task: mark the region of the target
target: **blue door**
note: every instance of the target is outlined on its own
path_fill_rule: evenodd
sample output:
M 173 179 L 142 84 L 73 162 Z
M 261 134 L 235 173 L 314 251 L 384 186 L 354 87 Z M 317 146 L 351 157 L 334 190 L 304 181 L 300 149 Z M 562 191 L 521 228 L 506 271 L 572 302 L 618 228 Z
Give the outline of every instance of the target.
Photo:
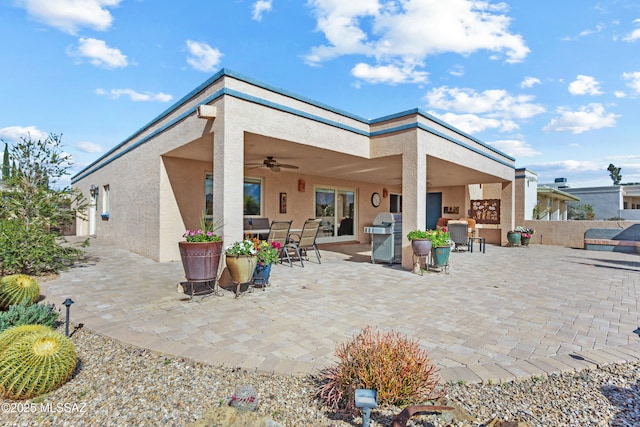
M 442 206 L 442 192 L 434 192 L 432 193 L 427 193 L 426 208 L 426 229 L 436 229 L 437 221 L 441 216 Z

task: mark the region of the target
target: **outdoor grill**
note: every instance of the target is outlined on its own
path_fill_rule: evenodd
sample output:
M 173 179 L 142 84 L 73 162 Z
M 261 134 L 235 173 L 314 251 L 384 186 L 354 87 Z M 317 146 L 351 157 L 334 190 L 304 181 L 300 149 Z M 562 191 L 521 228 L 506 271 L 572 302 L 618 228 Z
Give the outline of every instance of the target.
M 400 263 L 402 255 L 402 215 L 398 213 L 381 212 L 375 217 L 373 225 L 364 227 L 364 233 L 371 235 L 371 243 L 372 247 L 371 258 L 372 263 L 379 261 L 390 263 Z

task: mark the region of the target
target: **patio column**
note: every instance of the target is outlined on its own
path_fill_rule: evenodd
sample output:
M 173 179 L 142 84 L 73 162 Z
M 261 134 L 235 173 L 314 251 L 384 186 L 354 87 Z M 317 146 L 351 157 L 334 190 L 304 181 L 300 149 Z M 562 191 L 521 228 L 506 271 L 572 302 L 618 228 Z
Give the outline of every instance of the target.
M 213 193 L 214 197 L 213 210 L 214 222 L 223 224 L 222 228 L 217 231 L 223 236 L 225 247 L 235 241 L 243 239 L 243 197 L 244 167 L 244 133 L 242 128 L 230 118 L 230 114 L 223 114 L 216 118 L 214 123 L 213 166 Z
M 505 245 L 508 243 L 507 236 L 508 231 L 514 229 L 515 225 L 514 220 L 515 222 L 515 187 L 513 182 L 502 182 L 500 217 L 501 233 L 501 245 Z
M 403 207 L 402 218 L 403 222 L 402 265 L 404 269 L 412 269 L 412 252 L 410 243 L 406 236 L 409 231 L 417 229 L 424 230 L 426 226 L 427 166 L 426 143 L 421 143 L 420 139 L 414 144 L 406 144 L 402 157 L 402 187 Z

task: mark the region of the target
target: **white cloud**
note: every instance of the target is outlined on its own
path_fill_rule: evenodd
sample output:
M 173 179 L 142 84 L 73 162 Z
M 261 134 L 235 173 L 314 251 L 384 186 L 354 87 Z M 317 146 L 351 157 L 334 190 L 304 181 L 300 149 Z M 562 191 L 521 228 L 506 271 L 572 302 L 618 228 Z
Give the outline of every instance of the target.
M 45 140 L 49 135 L 48 133 L 41 131 L 35 126 L 29 126 L 25 127 L 17 126 L 9 126 L 11 127 L 0 128 L 0 139 L 11 141 L 18 141 L 22 138 L 37 140 Z
M 634 30 L 623 38 L 623 41 L 632 42 L 633 42 L 640 39 L 640 28 Z M 637 19 L 633 21 L 635 24 L 640 25 L 640 19 Z
M 261 21 L 263 13 L 268 12 L 272 10 L 272 0 L 259 0 L 254 3 L 253 8 L 252 19 L 257 21 Z
M 381 3 L 377 0 L 344 1 L 332 0 L 308 0 L 317 19 L 317 30 L 323 33 L 327 40 L 327 44 L 313 47 L 305 57 L 307 64 L 314 65 L 344 55 L 366 55 L 374 58 L 379 65 L 403 63 L 412 66 L 421 65 L 426 57 L 448 52 L 466 55 L 482 50 L 488 50 L 496 54 L 506 55 L 506 62 L 520 62 L 530 53 L 521 36 L 508 32 L 511 19 L 504 14 L 507 6 L 503 3 L 492 5 L 485 1 L 453 0 L 442 2 L 419 0 Z
M 517 158 L 528 157 L 532 157 L 541 154 L 541 153 L 522 140 L 496 140 L 498 141 L 488 142 L 488 144 L 505 153 L 513 157 Z
M 363 63 L 359 63 L 353 68 L 351 72 L 353 76 L 371 83 L 388 83 L 392 84 L 407 83 L 425 83 L 428 79 L 428 73 L 414 70 L 414 67 L 408 66 L 399 67 L 395 65 L 389 65 L 373 66 Z
M 118 6 L 122 0 L 16 0 L 16 5 L 26 10 L 31 17 L 38 21 L 54 27 L 71 34 L 76 34 L 77 30 L 82 27 L 87 27 L 96 30 L 102 31 L 106 30 L 111 26 L 113 19 L 112 14 L 105 8 L 113 8 Z
M 204 42 L 198 42 L 190 40 L 186 42 L 190 56 L 187 58 L 187 62 L 195 69 L 199 71 L 208 72 L 215 71 L 223 55 L 218 49 L 213 48 Z
M 523 79 L 520 85 L 521 88 L 530 88 L 537 84 L 541 83 L 540 79 L 534 77 L 528 76 Z
M 131 101 L 138 102 L 151 102 L 149 101 L 167 102 L 171 100 L 172 96 L 161 92 L 157 93 L 146 92 L 144 93 L 137 92 L 132 89 L 114 89 L 107 91 L 103 89 L 99 88 L 95 92 L 96 94 L 109 97 L 111 99 L 118 99 L 122 96 L 128 96 Z
M 461 65 L 455 65 L 450 71 L 449 69 L 449 74 L 454 75 L 452 76 L 460 77 L 464 75 L 464 67 Z
M 628 95 L 625 92 L 621 91 L 615 91 L 614 94 L 615 97 L 618 98 L 624 98 Z
M 104 149 L 98 144 L 86 141 L 82 141 L 84 142 L 79 142 L 76 146 L 76 148 L 80 151 L 88 153 L 101 153 Z
M 575 134 L 579 134 L 586 131 L 608 127 L 612 127 L 616 125 L 616 119 L 618 116 L 612 113 L 606 113 L 603 105 L 599 103 L 592 103 L 585 106 L 581 106 L 577 111 L 573 111 L 566 107 L 559 107 L 556 111 L 560 117 L 553 118 L 550 123 L 542 129 L 546 132 L 571 132 Z
M 111 69 L 127 67 L 128 63 L 126 55 L 123 55 L 119 49 L 108 47 L 105 41 L 92 38 L 80 38 L 78 48 L 74 50 L 69 50 L 68 54 L 72 56 L 88 58 L 91 64 L 95 66 Z
M 596 81 L 594 77 L 583 75 L 578 75 L 576 79 L 569 84 L 568 88 L 569 92 L 573 95 L 598 95 L 603 93 L 599 88 L 600 83 Z
M 449 112 L 445 113 L 439 113 L 435 111 L 429 111 L 429 114 L 433 115 L 446 123 L 468 134 L 474 134 L 489 129 L 495 129 L 500 128 L 505 124 L 503 121 L 495 119 L 483 117 L 475 114 L 457 114 Z M 517 128 L 516 124 L 512 122 L 510 123 Z
M 628 73 L 626 72 L 622 74 L 622 79 L 626 80 L 628 81 L 627 86 L 633 89 L 636 93 L 640 94 L 640 72 L 636 71 L 637 72 L 630 72 Z

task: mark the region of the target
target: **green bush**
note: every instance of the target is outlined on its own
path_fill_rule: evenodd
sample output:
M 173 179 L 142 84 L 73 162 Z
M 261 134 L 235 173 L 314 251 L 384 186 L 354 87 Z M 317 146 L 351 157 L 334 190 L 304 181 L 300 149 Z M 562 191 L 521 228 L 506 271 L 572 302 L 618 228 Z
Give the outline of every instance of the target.
M 40 325 L 27 325 L 8 329 L 0 334 L 0 391 L 2 395 L 10 399 L 28 399 L 52 391 L 70 379 L 75 369 L 77 361 L 75 346 L 70 339 L 50 328 Z
M 403 405 L 420 403 L 435 397 L 434 392 L 439 380 L 436 374 L 436 367 L 430 362 L 427 351 L 421 348 L 416 340 L 410 339 L 395 332 L 383 332 L 367 327 L 351 341 L 338 346 L 335 353 L 339 360 L 338 365 L 321 370 L 318 395 L 327 405 L 336 409 L 353 409 L 355 388 L 377 389 L 379 405 Z
M 39 227 L 26 228 L 19 220 L 0 220 L 0 267 L 3 274 L 21 273 L 38 275 L 47 272 L 56 272 L 66 269 L 80 258 L 83 253 L 80 249 L 65 244 L 65 239 Z
M 5 312 L 0 312 L 0 332 L 1 332 L 11 327 L 25 325 L 43 325 L 48 327 L 55 328 L 57 322 L 60 314 L 53 304 L 35 304 L 29 305 L 26 303 L 10 306 L 9 310 Z

